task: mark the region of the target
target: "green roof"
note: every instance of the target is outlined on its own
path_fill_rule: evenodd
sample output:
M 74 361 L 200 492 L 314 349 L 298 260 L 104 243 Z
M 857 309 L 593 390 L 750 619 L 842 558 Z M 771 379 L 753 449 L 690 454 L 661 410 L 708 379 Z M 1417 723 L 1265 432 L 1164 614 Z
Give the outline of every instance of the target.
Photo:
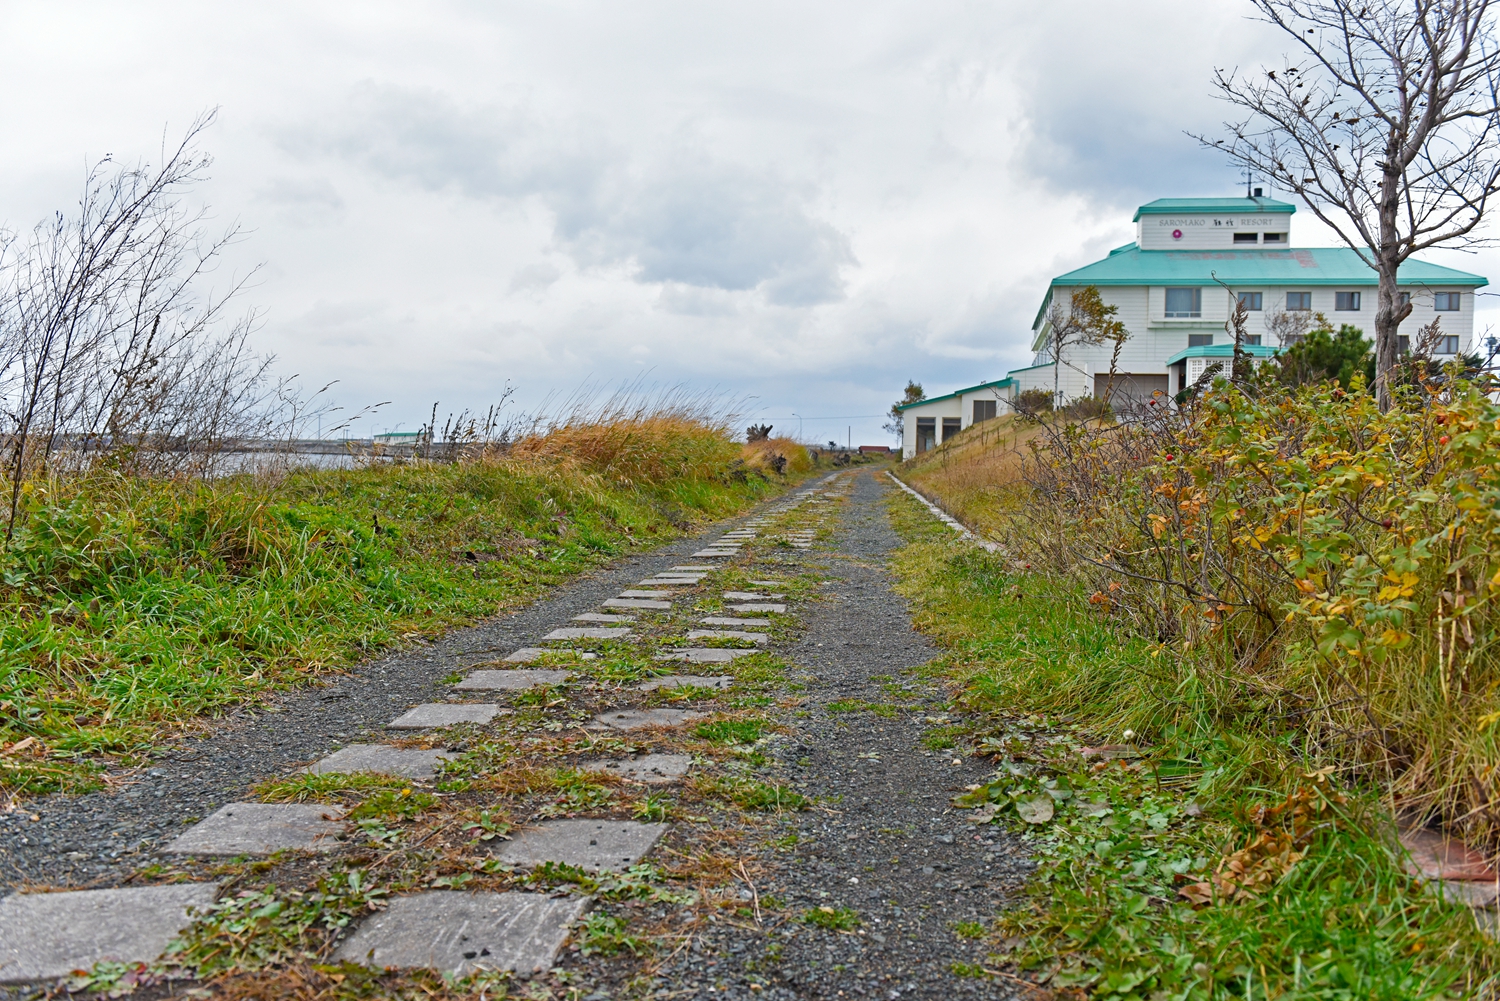
M 1234 348 L 1232 343 L 1190 347 L 1173 355 L 1164 362 L 1169 366 L 1185 359 L 1201 357 L 1222 358 L 1233 358 Z M 1274 356 L 1278 349 L 1266 345 L 1244 344 L 1241 350 L 1255 358 L 1268 358 Z
M 1113 252 L 1106 258 L 1052 279 L 1051 286 L 1215 285 L 1215 277 L 1232 286 L 1377 286 L 1379 277 L 1352 248 L 1209 250 L 1142 250 L 1137 247 Z M 1413 286 L 1483 286 L 1489 284 L 1484 277 L 1410 258 L 1398 271 L 1398 284 Z
M 1142 215 L 1152 215 L 1203 212 L 1228 213 L 1292 213 L 1297 210 L 1294 204 L 1263 198 L 1170 198 L 1158 199 L 1139 207 L 1132 221 L 1138 221 Z
M 1013 380 L 1009 377 L 1002 379 L 984 383 L 958 390 L 943 396 L 916 401 L 912 403 L 896 406 L 897 411 L 904 411 L 909 408 L 943 401 L 982 389 L 1002 387 L 1011 384 Z

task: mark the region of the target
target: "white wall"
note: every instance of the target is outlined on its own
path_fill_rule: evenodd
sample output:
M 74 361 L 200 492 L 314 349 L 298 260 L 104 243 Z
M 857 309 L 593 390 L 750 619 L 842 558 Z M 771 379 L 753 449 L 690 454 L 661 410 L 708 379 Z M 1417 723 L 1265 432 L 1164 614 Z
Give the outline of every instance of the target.
M 1289 246 L 1291 213 L 1214 214 L 1187 213 L 1168 215 L 1142 215 L 1137 223 L 1137 242 L 1143 250 L 1251 249 L 1258 246 L 1285 248 Z M 1232 237 L 1235 232 L 1281 233 L 1282 243 L 1235 244 Z M 1181 238 L 1174 238 L 1172 233 L 1181 231 Z

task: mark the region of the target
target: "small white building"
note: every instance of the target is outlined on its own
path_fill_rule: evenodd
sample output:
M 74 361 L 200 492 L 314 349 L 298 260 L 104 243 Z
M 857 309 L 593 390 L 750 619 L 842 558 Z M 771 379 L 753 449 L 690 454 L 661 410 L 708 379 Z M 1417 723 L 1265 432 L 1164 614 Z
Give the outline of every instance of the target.
M 933 448 L 965 428 L 1005 413 L 1012 394 L 1013 379 L 1005 378 L 962 389 L 946 395 L 901 406 L 903 429 L 902 457 L 907 459 Z
M 1290 245 L 1290 222 L 1296 206 L 1264 197 L 1257 188 L 1252 198 L 1163 198 L 1139 207 L 1134 217 L 1137 240 L 1111 251 L 1104 259 L 1053 278 L 1032 324 L 1033 363 L 1001 379 L 903 407 L 903 458 L 911 458 L 975 422 L 975 403 L 987 414 L 1001 413 L 1025 390 L 1057 391 L 1061 401 L 1105 395 L 1114 345 L 1068 345 L 1054 373 L 1049 316 L 1054 302 L 1066 305 L 1073 293 L 1094 285 L 1128 331 L 1115 374 L 1114 402 L 1143 400 L 1158 392 L 1173 396 L 1197 381 L 1209 364 L 1231 362 L 1234 341 L 1226 329 L 1236 299 L 1248 312 L 1246 351 L 1267 358 L 1283 347 L 1275 332 L 1277 325 L 1323 313 L 1335 327 L 1352 324 L 1373 341 L 1378 279 L 1376 273 L 1350 248 L 1295 248 Z M 1414 309 L 1401 326 L 1402 349 L 1416 330 L 1438 318 L 1444 333 L 1436 354 L 1445 358 L 1472 351 L 1475 290 L 1488 284 L 1484 277 L 1412 259 L 1401 267 L 1397 282 Z

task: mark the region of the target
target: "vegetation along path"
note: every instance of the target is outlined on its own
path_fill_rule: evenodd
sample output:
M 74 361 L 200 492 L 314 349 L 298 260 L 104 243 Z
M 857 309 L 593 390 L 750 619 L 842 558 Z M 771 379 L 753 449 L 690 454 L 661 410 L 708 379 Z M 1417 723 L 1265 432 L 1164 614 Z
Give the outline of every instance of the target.
M 881 499 L 891 484 L 862 470 L 820 480 L 732 528 L 626 560 L 527 609 L 385 655 L 326 687 L 281 695 L 240 711 L 210 733 L 162 747 L 153 764 L 102 792 L 34 801 L 0 823 L 6 898 L 0 901 L 0 980 L 23 994 L 53 986 L 169 997 L 190 989 L 227 997 L 469 996 L 594 997 L 1011 996 L 1025 985 L 985 968 L 983 929 L 1030 867 L 1002 829 L 968 825 L 948 801 L 982 779 L 983 766 L 952 748 L 958 725 L 940 693 L 909 672 L 932 657 L 886 577 L 884 558 L 898 543 Z

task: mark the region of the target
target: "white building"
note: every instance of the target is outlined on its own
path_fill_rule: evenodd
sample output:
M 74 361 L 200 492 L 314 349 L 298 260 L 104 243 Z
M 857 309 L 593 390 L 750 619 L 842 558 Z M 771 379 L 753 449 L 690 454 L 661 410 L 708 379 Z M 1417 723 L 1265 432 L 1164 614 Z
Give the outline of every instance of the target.
M 944 422 L 957 416 L 960 428 L 972 423 L 972 414 L 962 414 L 962 403 L 978 391 L 1000 393 L 1001 407 L 1028 388 L 1053 392 L 1054 378 L 1062 400 L 1103 395 L 1109 375 L 1113 344 L 1066 346 L 1057 373 L 1051 360 L 1049 315 L 1054 301 L 1066 305 L 1074 292 L 1093 285 L 1130 333 L 1118 362 L 1114 399 L 1143 399 L 1158 391 L 1172 396 L 1196 381 L 1207 365 L 1232 359 L 1233 341 L 1226 328 L 1235 298 L 1244 302 L 1248 311 L 1247 350 L 1264 358 L 1279 350 L 1269 322 L 1284 312 L 1292 317 L 1324 313 L 1335 327 L 1349 323 L 1373 340 L 1378 278 L 1354 250 L 1346 248 L 1294 248 L 1288 243 L 1294 205 L 1258 196 L 1252 198 L 1159 199 L 1136 210 L 1137 241 L 1115 249 L 1104 259 L 1054 278 L 1033 321 L 1033 365 L 1009 373 L 1007 379 L 903 407 L 906 429 L 902 453 L 906 459 L 945 439 Z M 1412 259 L 1403 264 L 1397 281 L 1414 308 L 1401 327 L 1403 341 L 1419 328 L 1438 318 L 1446 335 L 1437 353 L 1445 357 L 1472 350 L 1475 289 L 1488 284 L 1486 278 Z M 937 428 L 929 440 L 920 428 Z
M 902 458 L 909 458 L 936 446 L 961 430 L 981 421 L 993 418 L 1006 412 L 1007 404 L 1012 397 L 1013 380 L 1007 378 L 981 384 L 902 407 L 903 419 Z

